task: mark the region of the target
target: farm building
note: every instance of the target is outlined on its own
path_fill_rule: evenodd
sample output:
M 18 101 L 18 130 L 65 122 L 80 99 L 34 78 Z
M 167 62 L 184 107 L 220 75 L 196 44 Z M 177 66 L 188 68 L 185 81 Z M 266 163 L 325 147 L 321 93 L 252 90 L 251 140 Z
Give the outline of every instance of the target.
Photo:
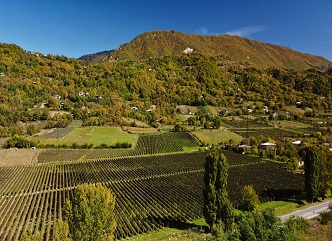
M 273 148 L 277 145 L 275 143 L 265 142 L 266 143 L 261 143 L 259 147 L 261 148 L 259 149 L 266 150 L 272 148 Z

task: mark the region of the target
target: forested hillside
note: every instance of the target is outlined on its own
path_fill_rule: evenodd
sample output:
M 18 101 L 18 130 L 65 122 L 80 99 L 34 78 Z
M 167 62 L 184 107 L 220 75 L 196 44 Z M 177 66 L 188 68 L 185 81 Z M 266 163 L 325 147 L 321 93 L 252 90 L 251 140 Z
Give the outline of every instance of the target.
M 105 51 L 99 52 L 92 54 L 87 54 L 82 56 L 77 59 L 90 62 L 94 63 L 99 62 L 100 62 L 104 61 L 113 50 L 109 50 L 111 51 Z
M 17 121 L 29 121 L 53 118 L 47 114 L 49 110 L 66 111 L 75 119 L 82 119 L 87 122 L 91 121 L 96 124 L 121 124 L 121 117 L 130 117 L 155 125 L 159 122 L 165 124 L 174 124 L 176 120 L 176 106 L 181 105 L 187 105 L 198 106 L 211 105 L 222 108 L 229 107 L 236 111 L 241 111 L 248 101 L 261 102 L 272 110 L 283 110 L 286 106 L 301 102 L 301 108 L 310 107 L 316 113 L 328 109 L 332 109 L 332 69 L 323 70 L 311 69 L 303 71 L 288 70 L 280 68 L 255 68 L 249 63 L 240 63 L 224 57 L 213 57 L 196 53 L 191 53 L 136 61 L 132 60 L 122 61 L 114 61 L 94 64 L 61 56 L 43 55 L 39 53 L 30 53 L 15 45 L 9 44 L 0 44 L 0 127 L 0 136 L 6 136 L 21 132 L 16 126 Z M 53 128 L 61 119 L 57 114 L 53 119 Z M 261 106 L 257 106 L 257 111 L 262 111 Z
M 158 58 L 166 56 L 177 56 L 182 55 L 184 51 L 198 53 L 210 57 L 223 56 L 240 63 L 244 63 L 253 67 L 266 68 L 273 67 L 289 69 L 302 70 L 315 67 L 316 68 L 326 69 L 328 66 L 332 66 L 332 63 L 321 57 L 298 52 L 286 47 L 260 42 L 236 36 L 223 35 L 215 36 L 206 36 L 189 34 L 185 34 L 175 31 L 154 31 L 141 34 L 128 43 L 121 45 L 115 52 L 111 53 L 109 59 L 112 60 L 116 59 L 123 60 L 137 60 L 154 58 Z

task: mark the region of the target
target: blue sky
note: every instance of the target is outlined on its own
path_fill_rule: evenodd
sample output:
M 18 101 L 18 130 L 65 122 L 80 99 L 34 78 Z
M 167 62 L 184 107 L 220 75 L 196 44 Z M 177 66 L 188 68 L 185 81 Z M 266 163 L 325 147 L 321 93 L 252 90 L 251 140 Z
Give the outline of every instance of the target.
M 90 1 L 86 0 L 0 0 L 0 42 L 17 44 L 26 50 L 39 52 L 63 55 L 70 57 L 78 57 L 85 54 L 114 49 L 131 40 L 141 33 L 156 30 L 175 30 L 190 34 L 216 35 L 225 34 L 239 35 L 251 39 L 289 47 L 298 51 L 322 56 L 332 61 L 332 0 L 326 0 L 290 0 L 255 0 L 207 0 L 203 1 L 195 0 L 170 0 L 166 1 L 128 0 L 115 1 L 107 0 Z

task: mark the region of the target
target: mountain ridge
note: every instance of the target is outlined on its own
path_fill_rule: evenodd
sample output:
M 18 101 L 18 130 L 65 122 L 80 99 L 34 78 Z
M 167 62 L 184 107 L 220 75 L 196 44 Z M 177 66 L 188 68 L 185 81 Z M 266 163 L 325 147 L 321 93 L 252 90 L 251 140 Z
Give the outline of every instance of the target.
M 212 36 L 206 36 L 195 34 L 186 34 L 172 30 L 167 31 L 153 31 L 144 33 L 137 36 L 129 42 L 121 45 L 118 49 L 111 53 L 107 58 L 108 61 L 120 60 L 139 60 L 153 58 L 159 58 L 167 56 L 178 55 L 183 54 L 186 49 L 211 57 L 218 56 L 224 56 L 238 62 L 246 63 L 254 67 L 260 67 L 264 68 L 275 67 L 288 69 L 303 70 L 311 68 L 326 69 L 332 66 L 332 62 L 320 56 L 316 56 L 311 54 L 298 52 L 290 48 L 273 44 L 256 41 L 237 36 L 224 35 Z
M 114 51 L 115 50 L 105 50 L 107 51 L 103 51 L 95 53 L 82 55 L 82 56 L 77 59 L 81 60 L 86 61 L 94 63 L 101 62 L 106 58 L 107 58 L 110 53 Z

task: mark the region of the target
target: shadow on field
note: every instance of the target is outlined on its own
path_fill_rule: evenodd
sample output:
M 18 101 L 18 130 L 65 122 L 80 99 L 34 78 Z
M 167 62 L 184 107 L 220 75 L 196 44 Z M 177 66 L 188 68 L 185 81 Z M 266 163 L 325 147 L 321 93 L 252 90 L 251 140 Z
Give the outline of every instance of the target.
M 194 230 L 201 231 L 208 234 L 209 230 L 207 226 L 197 225 L 192 223 L 188 223 L 183 221 L 177 220 L 172 220 L 160 218 L 154 218 L 154 222 L 155 221 L 165 227 L 174 228 L 181 230 L 190 230 L 188 229 Z
M 280 200 L 292 202 L 297 203 L 300 205 L 303 204 L 303 195 L 302 190 L 294 189 L 269 189 L 262 191 L 260 194 L 261 199 L 263 202 L 268 201 L 275 201 Z

